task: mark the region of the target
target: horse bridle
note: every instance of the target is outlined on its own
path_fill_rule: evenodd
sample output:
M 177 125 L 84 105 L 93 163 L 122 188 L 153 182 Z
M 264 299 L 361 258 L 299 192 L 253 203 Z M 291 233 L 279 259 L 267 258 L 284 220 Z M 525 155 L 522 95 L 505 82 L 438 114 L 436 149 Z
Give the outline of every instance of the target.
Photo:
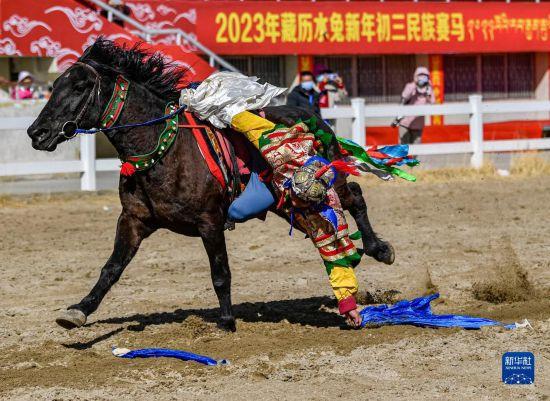
M 94 85 L 91 91 L 88 96 L 84 105 L 74 120 L 69 120 L 65 122 L 62 126 L 59 136 L 63 136 L 64 138 L 69 139 L 74 138 L 77 134 L 77 129 L 79 128 L 79 124 L 86 113 L 90 105 L 94 100 L 96 96 L 98 100 L 98 110 L 99 108 L 99 103 L 101 88 L 101 79 L 100 75 L 96 69 L 90 65 L 86 63 L 80 62 L 75 62 L 71 68 L 75 66 L 80 66 L 84 67 L 93 73 L 95 77 Z M 67 128 L 69 127 L 73 128 L 72 134 L 67 134 Z
M 171 107 L 167 110 L 168 114 L 142 122 L 114 125 L 118 119 L 123 109 L 129 89 L 130 83 L 124 76 L 119 74 L 116 78 L 111 98 L 108 102 L 104 112 L 99 114 L 101 126 L 97 128 L 85 129 L 80 129 L 79 124 L 96 96 L 98 100 L 97 105 L 98 109 L 101 107 L 100 102 L 101 78 L 97 70 L 90 64 L 81 62 L 77 62 L 72 66 L 83 66 L 94 74 L 95 78 L 94 85 L 77 117 L 73 120 L 66 121 L 62 126 L 58 135 L 69 140 L 79 134 L 96 134 L 100 132 L 109 132 L 115 130 L 126 129 L 130 129 L 161 124 L 168 120 L 173 118 L 185 110 L 187 106 L 183 105 L 178 108 Z M 72 130 L 71 134 L 66 133 L 69 126 Z

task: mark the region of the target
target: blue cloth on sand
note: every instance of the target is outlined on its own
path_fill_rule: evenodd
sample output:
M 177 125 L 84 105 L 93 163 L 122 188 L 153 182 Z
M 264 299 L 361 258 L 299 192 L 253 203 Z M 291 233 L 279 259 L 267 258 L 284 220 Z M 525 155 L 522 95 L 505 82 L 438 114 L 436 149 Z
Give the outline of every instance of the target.
M 411 301 L 407 300 L 403 300 L 393 305 L 366 306 L 360 313 L 362 318 L 362 327 L 373 325 L 400 325 L 405 324 L 423 327 L 459 327 L 467 329 L 478 329 L 484 326 L 491 326 L 498 325 L 509 329 L 516 328 L 515 324 L 506 325 L 502 323 L 489 319 L 469 316 L 448 314 L 444 315 L 433 314 L 430 305 L 431 301 L 439 297 L 439 293 L 427 296 L 416 298 Z
M 160 348 L 149 348 L 134 350 L 129 350 L 117 348 L 113 348 L 112 353 L 118 357 L 131 359 L 138 358 L 166 357 L 179 359 L 185 361 L 194 361 L 208 366 L 225 365 L 230 363 L 225 359 L 218 361 L 209 357 L 185 351 L 172 349 Z

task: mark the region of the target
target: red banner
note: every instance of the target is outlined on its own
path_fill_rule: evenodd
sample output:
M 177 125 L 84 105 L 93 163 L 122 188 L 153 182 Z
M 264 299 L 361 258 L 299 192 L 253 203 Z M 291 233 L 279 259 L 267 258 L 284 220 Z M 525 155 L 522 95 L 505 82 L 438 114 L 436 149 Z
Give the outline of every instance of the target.
M 68 0 L 51 1 L 37 0 L 28 0 L 24 2 L 13 0 L 1 0 L 0 5 L 0 15 L 2 23 L 2 32 L 0 38 L 0 55 L 8 56 L 54 57 L 59 69 L 63 70 L 73 63 L 88 46 L 100 35 L 110 39 L 125 40 L 131 43 L 138 38 L 116 25 L 109 23 L 94 11 L 86 8 L 75 2 Z
M 108 39 L 131 44 L 142 40 L 128 30 L 110 22 L 96 11 L 72 0 L 25 0 L 24 4 L 17 0 L 0 0 L 0 21 L 2 25 L 2 30 L 0 36 L 0 56 L 12 56 L 51 57 L 55 59 L 58 69 L 62 71 L 72 65 L 87 47 L 93 43 L 100 35 Z M 160 40 L 158 46 L 149 46 L 153 50 L 162 50 L 166 56 L 188 70 L 189 80 L 202 80 L 214 71 L 209 65 L 184 44 L 176 47 L 174 39 L 165 43 Z
M 261 2 L 255 1 L 233 2 L 215 2 L 193 3 L 197 13 L 195 28 L 198 40 L 220 54 L 340 54 L 428 53 L 433 54 L 479 52 L 550 51 L 550 3 L 473 3 L 353 2 Z M 179 2 L 175 1 L 169 4 L 184 6 Z

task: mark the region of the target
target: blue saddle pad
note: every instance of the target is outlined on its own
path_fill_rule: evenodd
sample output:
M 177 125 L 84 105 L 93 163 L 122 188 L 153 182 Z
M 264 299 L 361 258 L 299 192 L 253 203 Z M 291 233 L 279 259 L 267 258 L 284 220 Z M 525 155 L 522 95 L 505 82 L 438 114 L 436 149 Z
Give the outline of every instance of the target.
M 231 203 L 228 212 L 229 220 L 237 222 L 243 222 L 255 217 L 261 213 L 266 211 L 276 201 L 273 195 L 266 185 L 260 179 L 257 173 L 252 172 L 250 179 L 245 189 L 241 195 Z

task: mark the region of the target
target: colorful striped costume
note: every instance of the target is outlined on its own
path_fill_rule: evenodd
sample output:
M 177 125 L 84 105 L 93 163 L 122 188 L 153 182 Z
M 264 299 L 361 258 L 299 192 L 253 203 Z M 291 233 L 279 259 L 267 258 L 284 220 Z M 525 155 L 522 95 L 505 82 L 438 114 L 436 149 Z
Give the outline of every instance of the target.
M 358 289 L 358 284 L 353 268 L 360 262 L 360 256 L 348 235 L 348 228 L 340 201 L 334 189 L 330 188 L 327 192 L 325 203 L 333 209 L 337 217 L 337 231 L 319 212 L 312 204 L 304 207 L 296 207 L 288 196 L 282 207 L 294 223 L 304 229 L 317 248 L 325 265 L 333 291 L 339 303 L 339 311 L 343 314 L 356 308 L 355 295 Z M 245 111 L 234 116 L 232 120 L 232 128 L 246 135 L 249 140 L 257 147 L 273 169 L 273 177 L 272 182 L 279 196 L 285 197 L 286 191 L 284 185 L 287 180 L 291 178 L 297 168 L 301 166 L 312 156 L 316 154 L 315 145 L 316 141 L 314 135 L 305 123 L 299 123 L 292 127 L 275 126 L 272 122 Z
M 292 223 L 305 230 L 319 251 L 327 270 L 332 288 L 339 303 L 339 310 L 343 314 L 356 309 L 355 295 L 358 287 L 353 268 L 358 264 L 360 257 L 348 235 L 348 228 L 340 202 L 335 190 L 328 185 L 322 188 L 312 185 L 306 188 L 310 195 L 309 199 L 321 198 L 330 213 L 326 212 L 318 202 L 304 202 L 297 194 L 295 185 L 291 191 L 287 186 L 289 179 L 295 184 L 297 176 L 307 177 L 308 164 L 325 143 L 333 140 L 333 134 L 317 129 L 312 133 L 314 121 L 310 121 L 311 127 L 304 123 L 298 123 L 292 127 L 276 126 L 271 122 L 247 111 L 261 109 L 287 90 L 265 83 L 261 84 L 256 77 L 247 77 L 239 73 L 225 71 L 212 74 L 200 84 L 182 90 L 180 102 L 200 118 L 221 129 L 230 126 L 235 130 L 244 134 L 261 152 L 273 169 L 273 184 L 281 200 L 279 205 L 288 215 Z M 394 175 L 413 181 L 414 177 L 394 166 L 404 164 L 412 166 L 419 162 L 408 156 L 408 147 L 388 147 L 365 151 L 361 145 L 337 136 L 339 146 L 362 171 L 371 172 L 384 179 L 389 179 Z M 327 162 L 336 168 L 336 161 Z M 321 178 L 325 173 L 318 170 Z

